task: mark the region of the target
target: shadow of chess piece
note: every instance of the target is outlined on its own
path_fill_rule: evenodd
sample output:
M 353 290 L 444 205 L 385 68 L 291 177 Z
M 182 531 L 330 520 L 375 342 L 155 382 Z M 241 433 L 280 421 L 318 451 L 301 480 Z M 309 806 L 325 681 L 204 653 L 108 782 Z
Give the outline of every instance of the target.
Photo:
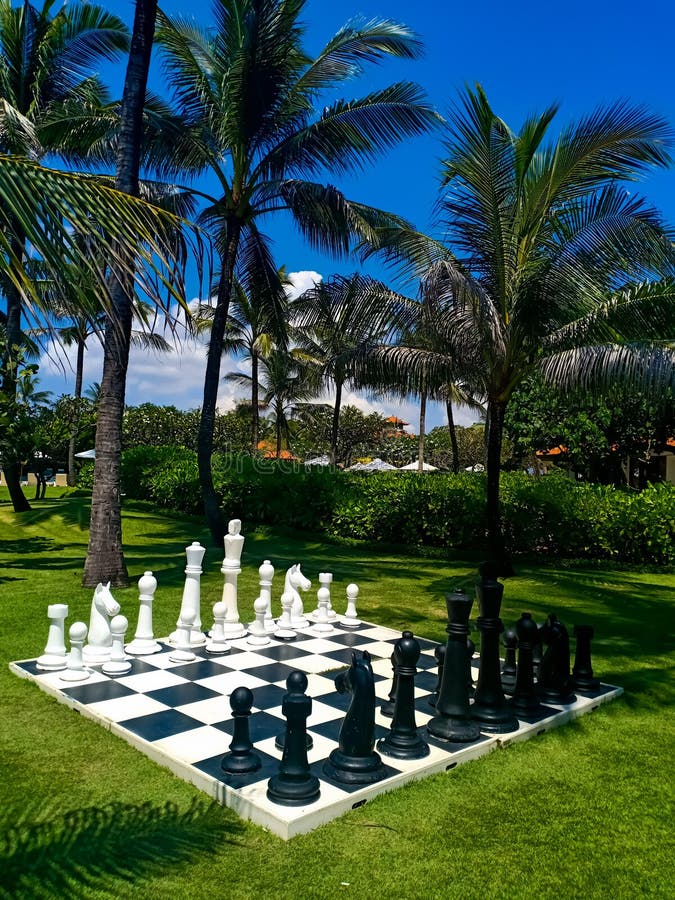
M 305 693 L 308 683 L 307 675 L 299 671 L 292 671 L 287 679 L 287 691 L 282 702 L 282 712 L 286 720 L 286 730 L 283 754 L 278 774 L 269 779 L 267 790 L 267 798 L 277 804 L 287 806 L 302 806 L 312 803 L 320 797 L 320 781 L 311 773 L 307 758 L 306 733 L 306 722 L 311 713 L 312 699 Z
M 253 746 L 249 734 L 249 719 L 254 698 L 251 690 L 245 687 L 238 687 L 231 693 L 230 700 L 234 723 L 233 737 L 229 750 L 224 756 L 220 766 L 225 773 L 236 775 L 257 771 L 261 767 L 262 763 L 260 756 L 253 751 Z
M 538 684 L 538 691 L 541 699 L 558 704 L 572 704 L 576 698 L 571 688 L 569 635 L 566 628 L 558 619 L 556 615 L 552 613 L 548 617 L 540 631 L 542 640 L 546 647 L 541 663 Z
M 503 584 L 497 581 L 495 565 L 491 563 L 483 563 L 479 570 L 481 577 L 476 586 L 476 592 L 479 602 L 480 615 L 477 620 L 477 626 L 481 634 L 479 674 L 472 711 L 472 717 L 479 725 L 482 731 L 490 733 L 506 733 L 518 730 L 518 722 L 506 702 L 501 682 L 501 666 L 499 638 L 504 626 L 499 616 L 504 588 Z
M 352 700 L 340 729 L 338 747 L 333 750 L 323 767 L 324 773 L 329 777 L 340 782 L 352 784 L 368 784 L 376 782 L 385 777 L 385 769 L 379 754 L 374 752 L 375 706 L 374 676 L 368 651 L 362 653 L 352 652 L 350 668 L 336 675 L 335 683 L 339 693 L 352 693 Z
M 437 702 L 441 686 L 445 655 L 446 653 L 446 645 L 440 645 L 435 648 L 434 653 L 437 662 L 438 670 L 438 674 L 436 684 L 433 691 L 428 698 L 428 703 L 433 707 L 435 707 Z
M 468 622 L 474 599 L 460 589 L 447 596 L 448 622 L 447 629 L 448 637 L 439 695 L 436 704 L 436 714 L 427 724 L 428 733 L 441 740 L 459 742 L 468 742 L 476 740 L 480 737 L 480 726 L 471 719 L 469 692 L 471 683 L 470 672 L 470 658 L 467 645 L 469 630 Z
M 600 682 L 594 675 L 591 659 L 591 642 L 594 636 L 594 628 L 590 625 L 575 625 L 573 631 L 576 642 L 575 659 L 572 671 L 572 679 L 571 684 L 572 688 L 582 693 L 587 692 L 596 692 L 600 687 Z
M 541 704 L 535 688 L 534 679 L 533 654 L 534 648 L 539 645 L 539 637 L 538 628 L 530 613 L 524 612 L 515 625 L 518 642 L 518 659 L 515 685 L 511 703 L 514 712 L 520 717 L 525 718 L 535 716 L 541 709 Z
M 377 742 L 377 749 L 384 755 L 400 759 L 416 759 L 426 757 L 430 752 L 428 744 L 417 733 L 415 718 L 414 678 L 416 673 L 416 665 L 421 652 L 419 643 L 410 632 L 404 632 L 402 636 L 396 643 L 393 656 L 396 675 L 398 676 L 391 730 Z
M 503 635 L 503 642 L 505 649 L 505 657 L 501 667 L 501 678 L 502 688 L 505 694 L 513 694 L 517 674 L 516 651 L 518 640 L 517 634 L 515 628 L 507 628 Z

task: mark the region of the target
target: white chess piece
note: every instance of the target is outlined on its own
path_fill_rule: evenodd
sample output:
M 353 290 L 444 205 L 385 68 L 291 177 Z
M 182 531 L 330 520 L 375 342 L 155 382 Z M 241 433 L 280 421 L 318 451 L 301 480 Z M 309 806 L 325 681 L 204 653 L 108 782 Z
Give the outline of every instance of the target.
M 350 583 L 346 589 L 348 602 L 346 611 L 344 616 L 340 617 L 340 622 L 343 627 L 358 627 L 361 623 L 357 616 L 356 602 L 359 594 L 359 587 L 354 583 Z
M 86 665 L 94 665 L 102 663 L 110 659 L 112 645 L 111 618 L 119 614 L 121 608 L 110 592 L 110 583 L 106 584 L 99 583 L 95 589 L 92 600 L 88 630 L 88 640 L 83 649 L 83 660 Z
M 205 648 L 208 653 L 215 654 L 228 653 L 231 649 L 231 645 L 226 641 L 223 628 L 226 616 L 226 609 L 225 604 L 221 602 L 216 602 L 213 607 L 214 623 L 210 633 L 210 639 L 207 643 Z
M 189 609 L 185 611 L 182 623 L 177 630 L 177 639 L 175 642 L 175 648 L 169 656 L 170 662 L 192 662 L 197 658 L 191 648 L 191 634 L 194 621 L 194 611 Z
M 85 680 L 89 678 L 91 674 L 91 670 L 85 668 L 83 661 L 83 648 L 87 635 L 87 627 L 85 623 L 81 622 L 76 622 L 69 628 L 69 635 L 71 648 L 67 658 L 67 667 L 65 671 L 61 673 L 60 679 L 67 682 L 77 682 Z
M 265 625 L 266 633 L 271 634 L 275 632 L 277 628 L 272 612 L 272 600 L 271 595 L 272 583 L 275 572 L 274 567 L 269 560 L 265 560 L 258 569 L 259 575 L 260 596 L 266 600 Z
M 289 592 L 284 592 L 281 596 L 282 615 L 278 621 L 278 628 L 274 635 L 274 637 L 280 640 L 292 640 L 297 638 L 296 632 L 292 628 L 292 620 L 291 611 L 294 599 L 294 595 Z
M 37 668 L 49 671 L 57 671 L 66 668 L 67 660 L 64 634 L 65 630 L 65 619 L 68 614 L 68 606 L 64 604 L 50 604 L 48 608 L 49 627 L 48 638 L 43 654 L 37 660 Z
M 127 618 L 122 615 L 116 615 L 111 621 L 110 626 L 112 639 L 112 643 L 110 659 L 103 664 L 102 670 L 105 674 L 112 675 L 118 675 L 127 673 L 131 668 L 131 663 L 125 654 L 124 649 L 124 640 L 128 624 Z
M 224 537 L 224 545 L 225 555 L 221 568 L 221 572 L 225 579 L 223 588 L 222 601 L 225 605 L 227 612 L 223 628 L 225 636 L 228 640 L 245 636 L 247 631 L 240 620 L 238 608 L 237 579 L 241 571 L 240 561 L 245 539 L 240 533 L 241 523 L 240 519 L 233 519 L 228 522 L 228 532 Z
M 169 636 L 169 643 L 177 645 L 181 628 L 185 624 L 187 612 L 193 613 L 190 642 L 192 646 L 203 646 L 206 642 L 206 636 L 201 630 L 200 607 L 200 577 L 202 573 L 202 563 L 206 549 L 196 541 L 186 548 L 187 564 L 185 570 L 186 578 L 182 597 L 181 608 L 175 631 Z
M 329 621 L 336 621 L 338 617 L 335 611 L 332 607 L 330 589 L 333 579 L 333 573 L 320 573 L 318 577 L 319 584 L 328 591 L 327 604 L 327 616 Z
M 267 601 L 265 597 L 259 596 L 254 602 L 255 619 L 249 626 L 249 636 L 247 643 L 253 646 L 265 646 L 270 644 L 270 639 L 265 626 L 265 616 L 267 609 Z
M 335 630 L 329 620 L 328 615 L 328 605 L 330 601 L 330 594 L 328 588 L 322 584 L 317 593 L 318 605 L 316 619 L 315 623 L 311 629 L 313 633 L 320 634 L 329 634 L 334 632 Z
M 139 610 L 138 623 L 134 638 L 126 647 L 126 652 L 136 656 L 149 655 L 161 651 L 162 647 L 158 642 L 154 640 L 152 612 L 154 595 L 157 587 L 157 582 L 151 571 L 146 571 L 138 582 L 140 606 Z

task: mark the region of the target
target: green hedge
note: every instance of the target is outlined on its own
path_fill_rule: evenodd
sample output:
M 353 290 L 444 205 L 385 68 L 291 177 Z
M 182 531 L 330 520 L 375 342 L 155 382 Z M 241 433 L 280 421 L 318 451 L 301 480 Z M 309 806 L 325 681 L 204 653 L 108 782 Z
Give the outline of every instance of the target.
M 246 455 L 213 455 L 214 484 L 221 498 L 225 517 L 240 517 L 248 528 L 263 524 L 279 525 L 352 539 L 480 551 L 485 547 L 485 477 L 477 474 L 358 473 L 344 473 L 274 461 L 255 460 Z M 503 473 L 501 493 L 505 535 L 511 552 L 571 557 L 609 558 L 631 563 L 675 564 L 675 486 L 655 483 L 638 494 L 600 485 L 575 483 L 556 473 L 537 480 L 521 473 Z M 202 512 L 196 453 L 177 447 L 138 447 L 123 453 L 122 488 L 127 496 L 151 501 L 159 507 L 195 514 Z

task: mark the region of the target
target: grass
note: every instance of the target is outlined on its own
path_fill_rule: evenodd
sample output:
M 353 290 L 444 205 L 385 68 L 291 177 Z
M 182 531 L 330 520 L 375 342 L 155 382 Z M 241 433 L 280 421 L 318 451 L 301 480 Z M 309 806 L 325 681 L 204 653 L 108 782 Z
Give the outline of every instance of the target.
M 87 620 L 92 590 L 79 587 L 86 546 L 87 500 L 54 494 L 20 517 L 0 502 L 0 678 L 1 714 L 0 897 L 147 898 L 331 898 L 339 894 L 362 898 L 673 897 L 672 766 L 674 688 L 671 633 L 675 603 L 675 575 L 599 565 L 518 564 L 518 576 L 507 581 L 502 617 L 512 623 L 524 608 L 540 619 L 554 609 L 567 624 L 587 620 L 595 624 L 594 665 L 602 679 L 625 686 L 625 697 L 561 729 L 378 798 L 310 834 L 285 842 L 218 806 L 96 724 L 73 713 L 7 669 L 7 661 L 39 655 L 46 640 L 46 604 L 68 602 L 71 621 Z M 445 621 L 444 593 L 457 582 L 474 580 L 475 564 L 329 545 L 320 540 L 261 531 L 247 537 L 239 586 L 243 616 L 251 617 L 260 560 L 270 557 L 278 571 L 298 560 L 314 581 L 319 570 L 335 572 L 335 600 L 350 579 L 361 584 L 359 612 L 367 619 L 442 640 Z M 186 544 L 196 539 L 209 546 L 201 521 L 160 516 L 143 504 L 125 503 L 124 532 L 127 561 L 132 581 L 151 568 L 160 582 L 154 610 L 157 635 L 173 629 L 180 605 Z M 205 611 L 222 591 L 221 552 L 208 547 L 202 585 Z M 137 589 L 114 591 L 135 628 Z

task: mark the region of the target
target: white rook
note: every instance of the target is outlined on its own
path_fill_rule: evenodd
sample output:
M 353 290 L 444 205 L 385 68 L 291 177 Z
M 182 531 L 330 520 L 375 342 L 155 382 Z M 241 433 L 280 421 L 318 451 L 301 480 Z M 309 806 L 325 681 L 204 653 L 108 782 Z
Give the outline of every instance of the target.
M 133 641 L 126 646 L 126 653 L 139 656 L 152 654 L 161 651 L 161 645 L 154 640 L 153 627 L 153 601 L 155 592 L 157 588 L 157 582 L 151 571 L 146 571 L 138 582 L 140 607 L 139 608 L 138 624 Z
M 43 653 L 37 660 L 37 667 L 44 670 L 53 671 L 65 669 L 67 661 L 65 641 L 65 620 L 68 614 L 68 606 L 64 604 L 50 604 L 48 608 L 49 627 L 48 640 Z
M 185 570 L 186 578 L 183 593 L 180 613 L 175 630 L 170 636 L 169 641 L 176 646 L 179 640 L 179 631 L 186 625 L 186 618 L 191 620 L 190 642 L 191 646 L 200 646 L 206 643 L 206 636 L 201 630 L 200 605 L 200 578 L 202 571 L 202 562 L 206 549 L 197 542 L 193 542 L 190 546 L 186 547 L 187 565 Z
M 241 556 L 245 539 L 240 533 L 241 525 L 241 520 L 233 519 L 228 522 L 228 532 L 224 537 L 224 548 L 225 554 L 221 568 L 221 572 L 225 578 L 223 589 L 222 600 L 226 608 L 226 617 L 223 626 L 225 638 L 230 639 L 246 636 L 246 628 L 241 624 L 238 608 L 238 591 L 237 586 L 238 576 L 241 572 Z

